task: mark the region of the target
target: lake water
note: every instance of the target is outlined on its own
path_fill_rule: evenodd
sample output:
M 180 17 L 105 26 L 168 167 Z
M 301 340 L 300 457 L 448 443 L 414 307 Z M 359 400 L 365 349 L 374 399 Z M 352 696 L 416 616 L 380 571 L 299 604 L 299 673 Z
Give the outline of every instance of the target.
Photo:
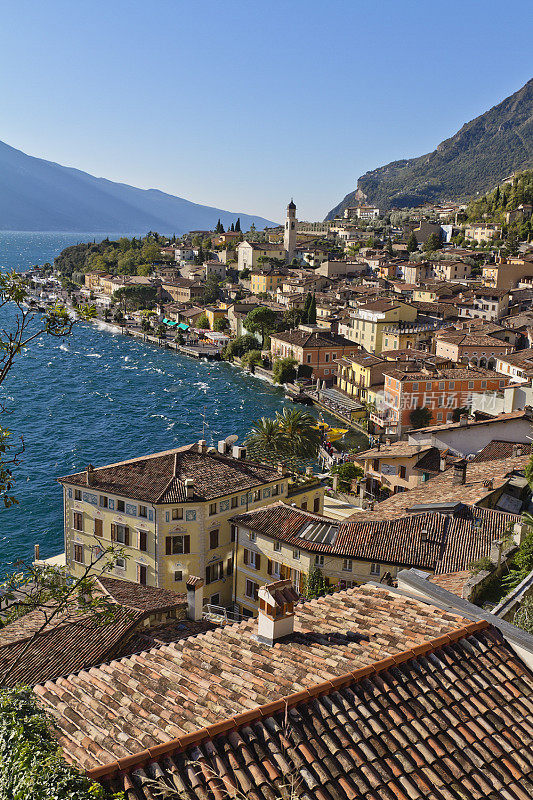
M 205 412 L 205 436 L 209 446 L 233 433 L 244 437 L 255 420 L 262 416 L 272 416 L 285 405 L 283 391 L 222 362 L 201 362 L 108 331 L 91 324 L 78 324 L 68 340 L 40 339 L 20 355 L 11 374 L 0 388 L 0 399 L 11 413 L 2 416 L 2 425 L 9 428 L 15 437 L 24 437 L 22 464 L 15 469 L 15 493 L 21 504 L 1 511 L 0 542 L 0 574 L 17 558 L 31 559 L 35 542 L 40 544 L 42 558 L 63 550 L 62 492 L 55 478 L 84 469 L 88 463 L 102 465 L 194 442 L 202 436 Z M 81 234 L 0 234 L 0 263 L 13 268 L 52 260 L 62 247 L 83 239 Z M 5 324 L 12 312 L 4 311 L 0 324 Z

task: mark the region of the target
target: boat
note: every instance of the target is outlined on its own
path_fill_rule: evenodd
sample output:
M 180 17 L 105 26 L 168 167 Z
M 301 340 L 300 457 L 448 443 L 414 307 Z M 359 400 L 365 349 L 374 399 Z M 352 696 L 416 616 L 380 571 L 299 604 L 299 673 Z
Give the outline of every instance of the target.
M 331 443 L 337 441 L 343 437 L 347 432 L 348 434 L 348 429 L 332 427 L 322 420 L 316 425 L 312 427 L 318 429 L 326 440 Z

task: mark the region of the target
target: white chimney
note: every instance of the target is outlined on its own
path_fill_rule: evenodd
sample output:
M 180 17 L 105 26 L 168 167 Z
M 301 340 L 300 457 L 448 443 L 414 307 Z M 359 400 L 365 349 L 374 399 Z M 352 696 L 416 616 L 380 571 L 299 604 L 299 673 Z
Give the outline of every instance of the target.
M 194 496 L 194 480 L 190 478 L 186 478 L 184 482 L 186 497 L 187 500 L 192 499 Z
M 202 439 L 198 441 L 198 452 L 204 454 L 207 450 L 207 444 L 206 440 Z
M 233 446 L 233 452 L 232 450 L 233 458 L 243 460 L 246 458 L 246 449 L 245 447 L 237 446 Z
M 228 445 L 227 444 L 225 440 L 222 440 L 218 441 L 218 452 L 221 454 L 227 454 Z
M 186 582 L 187 592 L 187 605 L 188 603 L 187 615 L 188 619 L 195 621 L 201 621 L 203 614 L 203 593 L 204 579 L 194 576 L 189 576 Z
M 277 641 L 292 634 L 294 630 L 294 603 L 298 601 L 299 597 L 290 579 L 273 582 L 259 588 L 258 594 L 259 600 L 259 606 L 257 640 L 261 643 L 271 646 Z

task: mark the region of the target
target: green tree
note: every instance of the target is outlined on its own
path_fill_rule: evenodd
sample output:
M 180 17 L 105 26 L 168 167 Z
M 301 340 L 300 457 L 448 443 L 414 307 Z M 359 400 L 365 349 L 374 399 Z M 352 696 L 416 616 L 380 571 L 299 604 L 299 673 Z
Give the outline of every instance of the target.
M 259 459 L 267 461 L 276 461 L 281 452 L 281 433 L 277 419 L 262 417 L 254 422 L 252 427 L 245 440 L 245 444 L 252 454 Z
M 429 425 L 431 421 L 432 417 L 432 413 L 430 409 L 426 407 L 414 409 L 410 412 L 409 418 L 410 422 L 412 428 L 417 429 L 423 428 Z
M 282 384 L 294 381 L 297 375 L 297 360 L 291 357 L 286 357 L 284 358 L 278 358 L 274 360 L 273 367 L 273 378 L 275 383 Z
M 418 241 L 414 232 L 411 232 L 407 242 L 407 250 L 408 254 L 409 254 L 418 250 Z
M 265 339 L 276 327 L 278 315 L 268 307 L 264 306 L 259 306 L 248 313 L 243 322 L 244 328 L 251 333 L 260 333 L 261 337 L 261 347 L 264 348 L 265 344 Z
M 364 474 L 362 469 L 353 462 L 343 462 L 345 463 L 335 465 L 331 470 L 330 475 L 339 475 L 339 488 L 345 491 L 350 491 L 351 487 L 352 481 L 361 478 Z
M 424 250 L 427 252 L 434 252 L 442 247 L 442 243 L 441 238 L 438 233 L 432 233 L 428 238 L 424 246 Z
M 205 329 L 209 330 L 210 328 L 209 320 L 206 314 L 202 313 L 197 319 L 195 327 L 199 329 Z
M 466 414 L 467 416 L 471 410 L 467 407 L 460 407 L 462 408 L 457 408 L 453 410 L 452 415 L 452 420 L 454 423 L 459 421 L 461 417 L 462 416 Z
M 220 292 L 220 286 L 219 279 L 216 275 L 212 274 L 206 279 L 202 300 L 206 304 L 211 304 L 216 303 L 219 298 Z
M 387 254 L 391 257 L 392 257 L 394 253 L 390 236 L 389 236 L 385 247 L 384 249 Z
M 131 311 L 146 308 L 153 308 L 158 298 L 158 291 L 157 287 L 150 285 L 131 284 L 122 287 L 115 291 L 112 298 L 114 302 L 122 303 L 125 309 Z
M 235 225 L 235 232 L 241 232 L 241 228 L 240 217 L 239 217 L 236 222 Z
M 257 349 L 258 342 L 255 336 L 248 334 L 237 337 L 230 342 L 229 342 L 223 352 L 223 357 L 227 360 L 231 361 L 235 357 L 241 357 L 248 351 Z
M 146 333 L 149 333 L 152 329 L 152 327 L 150 321 L 148 317 L 144 316 L 141 321 L 141 330 Z
M 315 565 L 311 568 L 307 577 L 305 589 L 305 597 L 309 600 L 323 597 L 331 593 L 331 589 L 328 589 L 323 575 L 319 567 Z
M 156 336 L 160 339 L 165 339 L 167 336 L 167 326 L 162 323 L 156 327 L 155 332 Z
M 241 364 L 246 367 L 252 368 L 262 363 L 262 356 L 261 352 L 258 348 L 257 350 L 249 350 L 242 356 L 241 360 Z
M 282 320 L 279 326 L 282 330 L 291 330 L 296 328 L 300 325 L 303 320 L 303 316 L 301 310 L 297 308 L 286 310 L 283 314 Z
M 223 317 L 219 317 L 214 321 L 213 330 L 218 332 L 222 332 L 228 330 L 229 324 L 227 318 Z
M 512 621 L 514 625 L 524 630 L 529 634 L 533 634 L 533 596 L 528 596 L 523 599 L 519 609 L 515 613 Z
M 311 325 L 316 325 L 317 318 L 317 314 L 316 299 L 315 293 L 313 293 L 310 304 L 308 313 L 308 317 L 307 322 Z
M 308 412 L 301 409 L 292 409 L 284 408 L 282 414 L 278 412 L 276 416 L 281 434 L 281 442 L 282 452 L 295 459 L 304 459 L 316 457 L 321 438 L 321 434 L 317 426 L 316 419 Z

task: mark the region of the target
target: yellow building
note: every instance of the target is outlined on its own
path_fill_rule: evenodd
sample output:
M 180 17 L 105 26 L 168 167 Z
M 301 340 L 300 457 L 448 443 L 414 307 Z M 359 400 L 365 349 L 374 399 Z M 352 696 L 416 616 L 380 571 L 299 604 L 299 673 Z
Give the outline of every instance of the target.
M 368 388 L 374 386 L 382 386 L 384 381 L 383 370 L 389 363 L 384 359 L 365 352 L 361 352 L 349 356 L 345 356 L 337 362 L 337 387 L 351 397 L 364 402 L 368 402 Z
M 138 583 L 183 592 L 188 575 L 204 576 L 210 603 L 227 605 L 232 602 L 234 555 L 230 519 L 235 513 L 263 506 L 277 498 L 322 512 L 324 489 L 316 480 L 310 479 L 298 486 L 289 485 L 289 476 L 273 467 L 245 460 L 245 448 L 233 448 L 233 456 L 210 447 L 202 440 L 192 445 L 98 468 L 88 467 L 85 471 L 59 479 L 64 491 L 65 548 L 67 568 L 75 576 L 79 576 L 98 554 L 114 543 L 125 552 L 112 571 L 111 576 Z M 226 442 L 220 442 L 219 449 L 227 450 Z
M 223 319 L 227 319 L 227 309 L 222 307 L 208 306 L 204 310 L 209 322 L 210 329 L 214 331 L 214 324 L 216 320 Z
M 417 317 L 417 309 L 407 303 L 386 299 L 378 299 L 360 307 L 354 312 L 347 330 L 347 337 L 358 344 L 370 353 L 378 354 L 384 349 L 383 334 L 385 328 L 390 328 L 392 324 L 398 324 L 402 322 L 415 322 Z
M 346 534 L 351 524 L 309 513 L 282 503 L 276 503 L 266 508 L 237 516 L 233 518 L 236 556 L 235 584 L 234 591 L 235 603 L 242 615 L 251 616 L 257 612 L 259 588 L 279 579 L 291 579 L 296 590 L 303 593 L 310 573 L 315 567 L 319 568 L 327 585 L 344 589 L 373 580 L 378 580 L 388 571 L 395 577 L 401 563 L 390 563 L 370 556 L 370 547 L 366 547 L 370 557 L 354 557 L 354 542 L 349 542 Z M 338 537 L 342 529 L 344 536 Z M 341 537 L 345 543 L 340 543 Z
M 286 271 L 275 268 L 265 268 L 261 269 L 254 269 L 251 275 L 251 288 L 252 294 L 275 294 L 283 284 L 286 278 Z
M 440 454 L 437 448 L 431 445 L 409 444 L 405 440 L 392 443 L 382 445 L 357 454 L 357 463 L 362 467 L 366 481 L 366 491 L 373 497 L 380 496 L 384 489 L 391 494 L 411 490 L 440 472 Z

